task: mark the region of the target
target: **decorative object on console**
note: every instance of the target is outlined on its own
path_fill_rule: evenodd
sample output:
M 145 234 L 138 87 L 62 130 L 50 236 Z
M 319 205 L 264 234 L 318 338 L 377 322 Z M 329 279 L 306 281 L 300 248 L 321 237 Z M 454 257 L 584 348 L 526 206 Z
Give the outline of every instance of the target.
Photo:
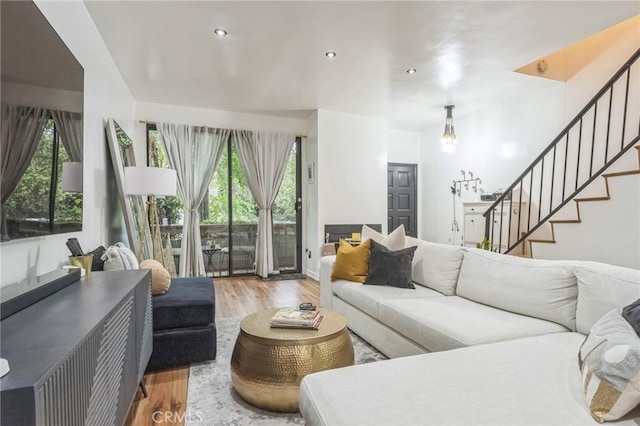
M 371 240 L 369 267 L 367 278 L 364 282 L 365 285 L 381 285 L 401 288 L 416 289 L 412 282 L 412 260 L 417 247 L 414 246 L 397 250 L 390 250 L 382 244 L 375 241 Z
M 83 255 L 83 251 L 81 247 L 77 238 L 69 238 L 66 243 L 66 245 L 71 253 L 72 256 L 81 256 Z
M 149 225 L 151 233 L 152 251 L 154 258 L 159 259 L 163 266 L 171 268 L 173 264 L 173 259 L 167 259 L 165 255 L 160 228 L 160 223 L 157 210 L 156 196 L 176 195 L 176 188 L 177 176 L 175 170 L 155 167 L 125 167 L 125 192 L 127 195 L 148 196 L 147 207 L 144 214 L 141 218 L 142 221 L 149 217 Z M 138 258 L 142 258 L 142 253 L 141 248 L 146 236 L 145 232 L 147 228 L 143 222 L 139 227 L 139 245 Z
M 152 259 L 143 260 L 140 264 L 140 269 L 151 269 L 151 277 L 152 293 L 154 296 L 159 295 L 166 293 L 169 289 L 171 284 L 171 276 L 169 272 L 163 267 L 161 263 Z
M 104 270 L 107 271 L 139 269 L 139 263 L 134 253 L 121 242 L 118 242 L 108 248 L 102 258 L 104 261 Z
M 444 107 L 446 111 L 445 129 L 443 135 L 441 142 L 442 147 L 443 151 L 448 152 L 454 152 L 456 148 L 457 143 L 457 139 L 455 133 L 452 115 L 452 111 L 455 106 L 453 105 L 448 105 Z
M 345 241 L 341 241 L 331 275 L 331 282 L 340 279 L 345 279 L 357 282 L 363 283 L 367 276 L 369 263 L 370 239 L 357 246 L 353 246 Z
M 619 309 L 614 309 L 602 317 L 592 328 L 590 333 L 580 349 L 579 356 L 579 363 L 586 399 L 593 418 L 599 422 L 617 420 L 640 404 L 640 344 L 640 339 L 628 322 L 622 316 Z
M 70 256 L 68 257 L 70 265 L 79 267 L 84 270 L 83 276 L 89 278 L 91 275 L 92 266 L 93 262 L 93 254 L 77 256 Z
M 89 254 L 93 255 L 92 271 L 104 271 L 104 261 L 102 258 L 107 250 L 101 245 L 95 249 L 85 254 L 89 255 Z
M 361 240 L 365 241 L 369 239 L 373 240 L 383 245 L 390 250 L 397 250 L 405 248 L 406 242 L 405 229 L 403 223 L 387 235 L 383 235 L 382 233 L 378 232 L 366 225 L 363 225 L 361 233 Z

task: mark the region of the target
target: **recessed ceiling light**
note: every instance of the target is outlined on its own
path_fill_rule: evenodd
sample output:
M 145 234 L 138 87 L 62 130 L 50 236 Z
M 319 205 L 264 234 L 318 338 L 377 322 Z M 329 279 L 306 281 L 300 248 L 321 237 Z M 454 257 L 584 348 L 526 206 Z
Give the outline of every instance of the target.
M 332 51 L 329 51 L 325 53 L 325 56 L 329 58 L 333 58 L 336 57 L 336 53 Z
M 224 37 L 228 35 L 228 32 L 225 30 L 220 28 L 216 28 L 215 30 L 214 28 L 214 34 L 221 37 Z
M 415 74 L 417 71 L 417 69 L 413 68 L 409 69 L 407 69 L 406 72 L 408 74 Z

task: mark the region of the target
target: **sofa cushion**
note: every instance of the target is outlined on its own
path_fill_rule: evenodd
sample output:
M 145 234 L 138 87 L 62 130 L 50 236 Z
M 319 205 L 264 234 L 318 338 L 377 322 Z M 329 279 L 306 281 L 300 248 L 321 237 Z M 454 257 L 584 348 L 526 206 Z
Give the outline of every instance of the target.
M 616 420 L 623 416 L 640 404 L 640 339 L 628 322 L 622 316 L 619 309 L 614 309 L 603 316 L 592 328 L 591 332 L 580 349 L 579 357 L 584 389 L 587 401 L 593 417 L 599 422 Z
M 439 298 L 444 297 L 440 293 L 417 285 L 415 289 L 404 289 L 385 286 L 366 286 L 353 282 L 345 280 L 339 280 L 332 283 L 331 286 L 333 293 L 346 302 L 364 312 L 374 318 L 378 318 L 378 308 L 380 303 L 392 299 L 403 299 L 426 298 L 435 297 Z
M 403 288 L 415 289 L 412 283 L 412 261 L 416 247 L 410 247 L 397 250 L 391 250 L 374 240 L 370 240 L 371 245 L 368 274 L 364 284 L 367 285 L 382 285 Z
M 366 225 L 363 225 L 361 233 L 361 238 L 363 242 L 369 239 L 373 240 L 383 245 L 391 250 L 397 250 L 405 248 L 405 231 L 404 226 L 402 224 L 387 235 L 382 234 L 371 228 Z
M 170 288 L 166 293 L 153 297 L 153 327 L 154 331 L 189 327 L 206 326 L 214 323 L 215 301 L 215 293 L 212 279 L 204 277 L 195 277 L 191 278 L 173 278 Z
M 596 262 L 581 262 L 575 269 L 579 291 L 576 312 L 577 331 L 587 335 L 591 328 L 604 314 L 613 309 L 622 307 L 631 303 L 640 296 L 640 271 Z
M 302 381 L 300 389 L 300 410 L 308 426 L 333 425 L 588 425 L 599 425 L 591 418 L 582 393 L 580 373 L 576 365 L 576 355 L 585 336 L 577 333 L 557 333 L 553 334 L 455 350 L 393 359 L 307 375 Z M 633 418 L 640 415 L 640 408 L 615 425 L 637 425 Z
M 453 349 L 473 345 L 557 332 L 567 331 L 567 329 L 555 323 L 512 313 L 484 305 L 456 296 L 446 296 L 448 297 L 405 300 L 391 300 L 380 302 L 378 312 L 378 320 L 432 352 Z
M 456 290 L 458 295 L 474 301 L 516 313 L 555 322 L 576 331 L 576 302 L 578 290 L 572 266 L 568 262 L 531 259 L 512 256 L 476 249 L 468 249 L 464 256 Z
M 405 247 L 409 247 L 418 246 L 421 242 L 422 244 L 423 240 L 413 237 L 406 235 L 405 236 Z
M 418 243 L 416 251 L 414 255 L 412 277 L 415 282 L 433 289 L 440 292 L 445 295 L 455 295 L 458 278 L 465 251 L 465 248 L 457 246 L 433 243 L 425 241 Z
M 331 282 L 340 279 L 344 279 L 353 281 L 363 283 L 367 277 L 368 269 L 370 246 L 370 241 L 366 241 L 355 247 L 343 240 L 340 244 L 331 275 Z

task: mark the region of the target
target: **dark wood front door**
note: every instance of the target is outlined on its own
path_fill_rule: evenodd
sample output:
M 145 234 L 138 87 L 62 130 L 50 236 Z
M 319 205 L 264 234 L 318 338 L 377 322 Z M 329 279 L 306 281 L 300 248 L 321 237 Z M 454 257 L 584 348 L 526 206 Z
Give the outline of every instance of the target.
M 416 175 L 417 169 L 415 164 L 408 164 L 388 163 L 388 232 L 392 231 L 399 226 L 404 225 L 406 235 L 417 237 L 417 190 Z

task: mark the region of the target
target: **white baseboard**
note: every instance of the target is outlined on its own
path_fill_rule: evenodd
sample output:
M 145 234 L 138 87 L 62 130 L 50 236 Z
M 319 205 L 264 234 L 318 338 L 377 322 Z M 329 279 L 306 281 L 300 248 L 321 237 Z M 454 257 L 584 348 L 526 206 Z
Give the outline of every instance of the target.
M 305 269 L 305 275 L 308 277 L 317 281 L 319 281 L 319 275 L 318 273 L 307 269 L 306 271 Z

